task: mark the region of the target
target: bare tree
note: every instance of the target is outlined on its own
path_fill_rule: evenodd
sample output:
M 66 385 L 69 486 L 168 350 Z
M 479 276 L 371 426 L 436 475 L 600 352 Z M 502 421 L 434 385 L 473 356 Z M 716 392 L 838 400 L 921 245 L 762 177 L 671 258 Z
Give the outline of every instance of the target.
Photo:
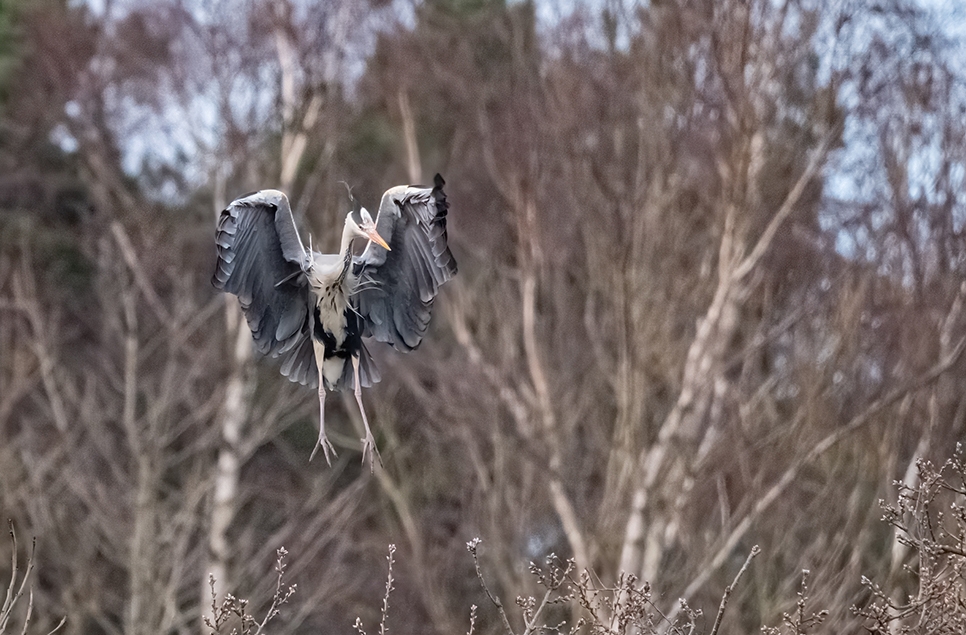
M 379 624 L 386 544 L 395 544 L 393 615 L 413 630 L 462 631 L 468 604 L 480 606 L 474 629 L 503 623 L 463 554 L 466 541 L 481 535 L 481 564 L 492 596 L 534 598 L 526 624 L 632 619 L 620 608 L 605 616 L 594 603 L 543 606 L 526 561 L 567 563 L 585 591 L 640 599 L 638 617 L 665 615 L 659 631 L 716 608 L 754 543 L 762 550 L 730 595 L 721 631 L 777 623 L 808 568 L 808 600 L 831 611 L 820 627 L 837 632 L 860 627 L 861 575 L 885 581 L 881 600 L 901 601 L 910 586 L 903 572 L 916 548 L 887 541 L 876 504 L 890 479 L 916 475 L 916 455 L 945 456 L 966 425 L 962 380 L 963 146 L 961 73 L 929 16 L 906 0 L 835 6 L 819 1 L 592 3 L 554 12 L 537 3 L 427 1 L 418 3 L 108 3 L 103 12 L 51 3 L 23 12 L 21 33 L 31 43 L 16 91 L 0 101 L 0 506 L 43 546 L 34 611 L 39 629 L 68 614 L 67 632 L 197 632 L 212 593 L 254 598 L 251 611 L 269 610 L 277 580 L 270 572 L 279 546 L 290 552 L 286 574 L 299 588 L 273 627 L 353 632 L 348 615 Z M 210 288 L 212 214 L 237 194 L 268 186 L 285 188 L 307 227 L 330 228 L 344 213 L 343 178 L 369 206 L 385 181 L 418 180 L 431 170 L 444 173 L 452 205 L 448 231 L 462 271 L 440 298 L 430 336 L 414 356 L 379 353 L 385 380 L 366 394 L 386 466 L 371 476 L 344 452 L 331 470 L 306 462 L 313 440 L 312 397 L 279 377 L 270 360 L 254 360 L 243 319 Z M 353 414 L 334 409 L 335 444 L 355 448 Z M 313 232 L 315 245 L 337 238 Z

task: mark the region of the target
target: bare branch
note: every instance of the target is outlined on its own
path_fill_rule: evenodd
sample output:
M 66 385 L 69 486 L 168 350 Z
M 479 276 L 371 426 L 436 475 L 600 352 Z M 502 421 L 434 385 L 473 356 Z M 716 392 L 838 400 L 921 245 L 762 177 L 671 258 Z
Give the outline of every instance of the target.
M 769 222 L 751 251 L 737 266 L 732 273 L 732 278 L 737 281 L 743 279 L 757 264 L 768 249 L 778 230 L 794 209 L 809 182 L 813 179 L 823 165 L 832 142 L 840 135 L 840 124 L 828 132 L 819 145 L 813 152 L 805 169 L 786 196 L 781 206 Z
M 761 551 L 758 545 L 754 545 L 750 552 L 731 584 L 725 590 L 722 596 L 717 614 L 710 635 L 716 635 L 718 631 L 730 596 L 741 577 L 747 569 L 753 558 L 760 554 Z
M 482 573 L 478 555 L 478 546 L 481 541 L 478 537 L 466 543 L 466 549 L 470 552 L 473 559 L 476 572 L 482 588 L 490 600 L 498 610 L 504 626 L 505 630 L 508 635 L 515 635 L 511 626 L 501 600 L 490 591 Z
M 385 591 L 381 608 L 381 618 L 380 622 L 379 635 L 385 635 L 388 633 L 387 622 L 387 618 L 389 606 L 389 602 L 391 593 L 394 589 L 393 582 L 393 573 L 392 568 L 394 560 L 394 555 L 396 548 L 395 544 L 389 544 L 387 559 L 388 563 L 388 570 Z
M 175 323 L 160 297 L 149 280 L 147 275 L 142 266 L 135 249 L 126 231 L 121 223 L 116 220 L 111 222 L 111 230 L 123 258 L 134 277 L 135 282 L 143 294 L 148 304 L 157 317 L 163 328 L 173 328 Z
M 777 482 L 760 497 L 749 512 L 730 532 L 716 553 L 699 568 L 700 574 L 687 586 L 683 597 L 691 597 L 702 587 L 727 559 L 737 544 L 746 534 L 756 520 L 761 517 L 795 480 L 802 469 L 870 421 L 873 416 L 912 393 L 931 383 L 948 371 L 960 358 L 966 345 L 966 338 L 960 340 L 948 356 L 926 372 L 895 388 L 882 397 L 876 400 L 842 427 L 825 437 L 791 465 L 782 475 Z
M 18 547 L 16 535 L 12 519 L 7 521 L 12 544 L 11 555 L 11 576 L 3 604 L 0 608 L 0 634 L 5 633 L 15 607 L 27 588 L 29 578 L 34 566 L 34 558 L 37 540 L 33 540 L 27 561 L 27 565 L 18 585 L 17 580 L 20 570 L 18 566 Z M 33 594 L 30 590 L 26 619 L 29 623 L 33 605 Z M 27 626 L 25 622 L 24 631 Z

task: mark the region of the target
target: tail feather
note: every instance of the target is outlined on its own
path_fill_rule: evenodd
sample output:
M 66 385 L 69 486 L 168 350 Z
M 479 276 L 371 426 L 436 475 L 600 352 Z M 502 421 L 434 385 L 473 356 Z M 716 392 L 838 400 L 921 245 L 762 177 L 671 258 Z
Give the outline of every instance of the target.
M 359 369 L 361 386 L 365 388 L 370 387 L 381 380 L 381 376 L 378 369 L 367 348 L 363 342 L 360 351 L 360 360 Z M 346 358 L 344 364 L 343 373 L 336 385 L 329 389 L 340 391 L 350 391 L 354 390 L 354 382 L 353 371 L 351 360 Z

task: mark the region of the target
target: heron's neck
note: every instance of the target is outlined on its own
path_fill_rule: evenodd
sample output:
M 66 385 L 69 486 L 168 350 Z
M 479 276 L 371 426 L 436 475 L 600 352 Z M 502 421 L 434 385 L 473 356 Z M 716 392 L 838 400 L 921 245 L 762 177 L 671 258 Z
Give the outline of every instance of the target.
M 355 235 L 351 228 L 347 224 L 342 234 L 338 260 L 333 262 L 327 258 L 324 262 L 315 260 L 313 255 L 308 273 L 310 280 L 314 280 L 313 287 L 320 288 L 333 284 L 342 284 L 350 268 L 352 255 L 350 248 Z
M 351 262 L 351 245 L 353 240 L 356 236 L 349 224 L 346 222 L 342 235 L 339 254 L 341 258 L 342 266 L 339 276 L 339 282 L 343 281 L 349 269 Z
M 344 225 L 339 254 L 344 260 L 347 259 L 350 252 L 351 243 L 356 236 L 348 222 Z

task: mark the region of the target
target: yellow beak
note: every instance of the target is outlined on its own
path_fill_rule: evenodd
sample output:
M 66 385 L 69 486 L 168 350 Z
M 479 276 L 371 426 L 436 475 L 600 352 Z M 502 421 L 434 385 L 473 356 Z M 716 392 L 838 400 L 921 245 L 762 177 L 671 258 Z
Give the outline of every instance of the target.
M 387 242 L 378 234 L 374 228 L 365 232 L 368 238 L 388 251 L 391 251 L 391 249 Z

